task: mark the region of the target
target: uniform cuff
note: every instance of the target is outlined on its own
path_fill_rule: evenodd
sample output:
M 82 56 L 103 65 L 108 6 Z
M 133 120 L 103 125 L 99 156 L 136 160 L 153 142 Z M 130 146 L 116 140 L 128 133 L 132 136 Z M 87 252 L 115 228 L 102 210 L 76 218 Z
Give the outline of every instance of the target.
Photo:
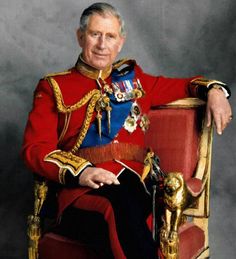
M 70 171 L 66 169 L 61 169 L 60 167 L 59 174 L 59 182 L 63 185 L 67 187 L 71 187 L 71 188 L 80 186 L 79 181 L 80 176 L 87 167 L 90 167 L 90 165 L 89 165 L 84 168 L 84 169 L 80 171 L 78 175 L 74 176 Z
M 80 173 L 82 173 L 83 170 L 89 166 L 93 166 L 90 162 L 85 159 L 81 157 L 79 157 L 70 152 L 58 150 L 56 150 L 52 152 L 45 156 L 44 161 L 49 162 L 56 164 L 59 168 L 58 179 L 59 177 L 59 182 L 62 184 L 66 184 L 66 182 L 70 183 L 71 182 L 77 182 L 76 186 L 78 186 L 78 182 Z
M 207 100 L 207 95 L 209 91 L 217 85 L 224 93 L 226 98 L 228 98 L 231 96 L 231 92 L 227 85 L 224 83 L 220 81 L 216 80 L 212 80 L 204 78 L 195 78 L 190 82 L 189 89 L 192 96 L 197 97 L 204 100 Z

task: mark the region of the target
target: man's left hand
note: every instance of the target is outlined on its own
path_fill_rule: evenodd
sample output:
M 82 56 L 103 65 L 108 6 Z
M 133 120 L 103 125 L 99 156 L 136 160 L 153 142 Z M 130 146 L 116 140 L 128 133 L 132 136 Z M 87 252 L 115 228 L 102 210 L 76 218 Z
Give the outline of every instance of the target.
M 206 114 L 207 118 L 207 124 L 208 128 L 211 124 L 213 119 L 213 121 L 214 121 L 217 133 L 220 135 L 222 134 L 224 129 L 225 129 L 232 119 L 233 118 L 232 113 L 231 107 L 228 100 L 225 96 L 224 92 L 220 89 L 218 89 L 212 88 L 208 93 L 208 97 Z

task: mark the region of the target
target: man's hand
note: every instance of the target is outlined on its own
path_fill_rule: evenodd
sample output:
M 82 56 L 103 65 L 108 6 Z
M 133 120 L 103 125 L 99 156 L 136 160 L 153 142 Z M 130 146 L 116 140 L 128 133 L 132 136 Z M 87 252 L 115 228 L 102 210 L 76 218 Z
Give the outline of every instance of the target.
M 217 133 L 220 135 L 224 132 L 223 131 L 232 119 L 232 110 L 227 98 L 225 97 L 224 93 L 221 89 L 217 89 L 213 88 L 208 92 L 208 97 L 206 114 L 207 118 L 207 126 L 209 127 L 211 124 L 212 120 L 214 120 L 215 125 Z
M 94 189 L 97 189 L 105 184 L 111 185 L 112 184 L 119 185 L 120 183 L 117 178 L 112 172 L 105 170 L 101 168 L 91 167 L 87 167 L 82 173 L 80 176 L 79 180 L 79 184 L 82 186 L 85 186 L 90 187 Z

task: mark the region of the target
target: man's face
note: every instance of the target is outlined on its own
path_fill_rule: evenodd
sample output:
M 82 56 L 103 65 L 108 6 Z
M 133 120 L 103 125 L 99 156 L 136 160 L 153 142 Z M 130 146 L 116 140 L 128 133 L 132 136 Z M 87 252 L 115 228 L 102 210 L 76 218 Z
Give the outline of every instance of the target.
M 96 68 L 100 70 L 104 69 L 112 64 L 115 60 L 123 45 L 125 38 L 120 35 L 120 25 L 119 21 L 115 16 L 107 14 L 106 16 L 102 16 L 98 14 L 95 14 L 90 17 L 87 28 L 85 32 L 83 32 L 79 29 L 77 33 L 79 44 L 82 49 L 82 56 L 85 62 L 91 66 Z

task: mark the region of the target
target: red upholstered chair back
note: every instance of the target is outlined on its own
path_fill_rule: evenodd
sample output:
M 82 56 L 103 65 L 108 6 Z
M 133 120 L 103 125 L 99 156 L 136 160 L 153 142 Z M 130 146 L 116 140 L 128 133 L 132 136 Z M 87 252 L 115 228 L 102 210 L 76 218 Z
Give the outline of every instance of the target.
M 166 172 L 178 171 L 183 173 L 185 180 L 186 180 L 192 177 L 195 171 L 198 159 L 198 149 L 201 131 L 200 129 L 202 118 L 202 108 L 188 108 L 184 109 L 181 107 L 168 107 L 168 109 L 164 109 L 163 106 L 150 111 L 149 115 L 150 123 L 150 127 L 146 135 L 146 147 L 152 147 L 153 151 L 159 156 L 162 170 Z

